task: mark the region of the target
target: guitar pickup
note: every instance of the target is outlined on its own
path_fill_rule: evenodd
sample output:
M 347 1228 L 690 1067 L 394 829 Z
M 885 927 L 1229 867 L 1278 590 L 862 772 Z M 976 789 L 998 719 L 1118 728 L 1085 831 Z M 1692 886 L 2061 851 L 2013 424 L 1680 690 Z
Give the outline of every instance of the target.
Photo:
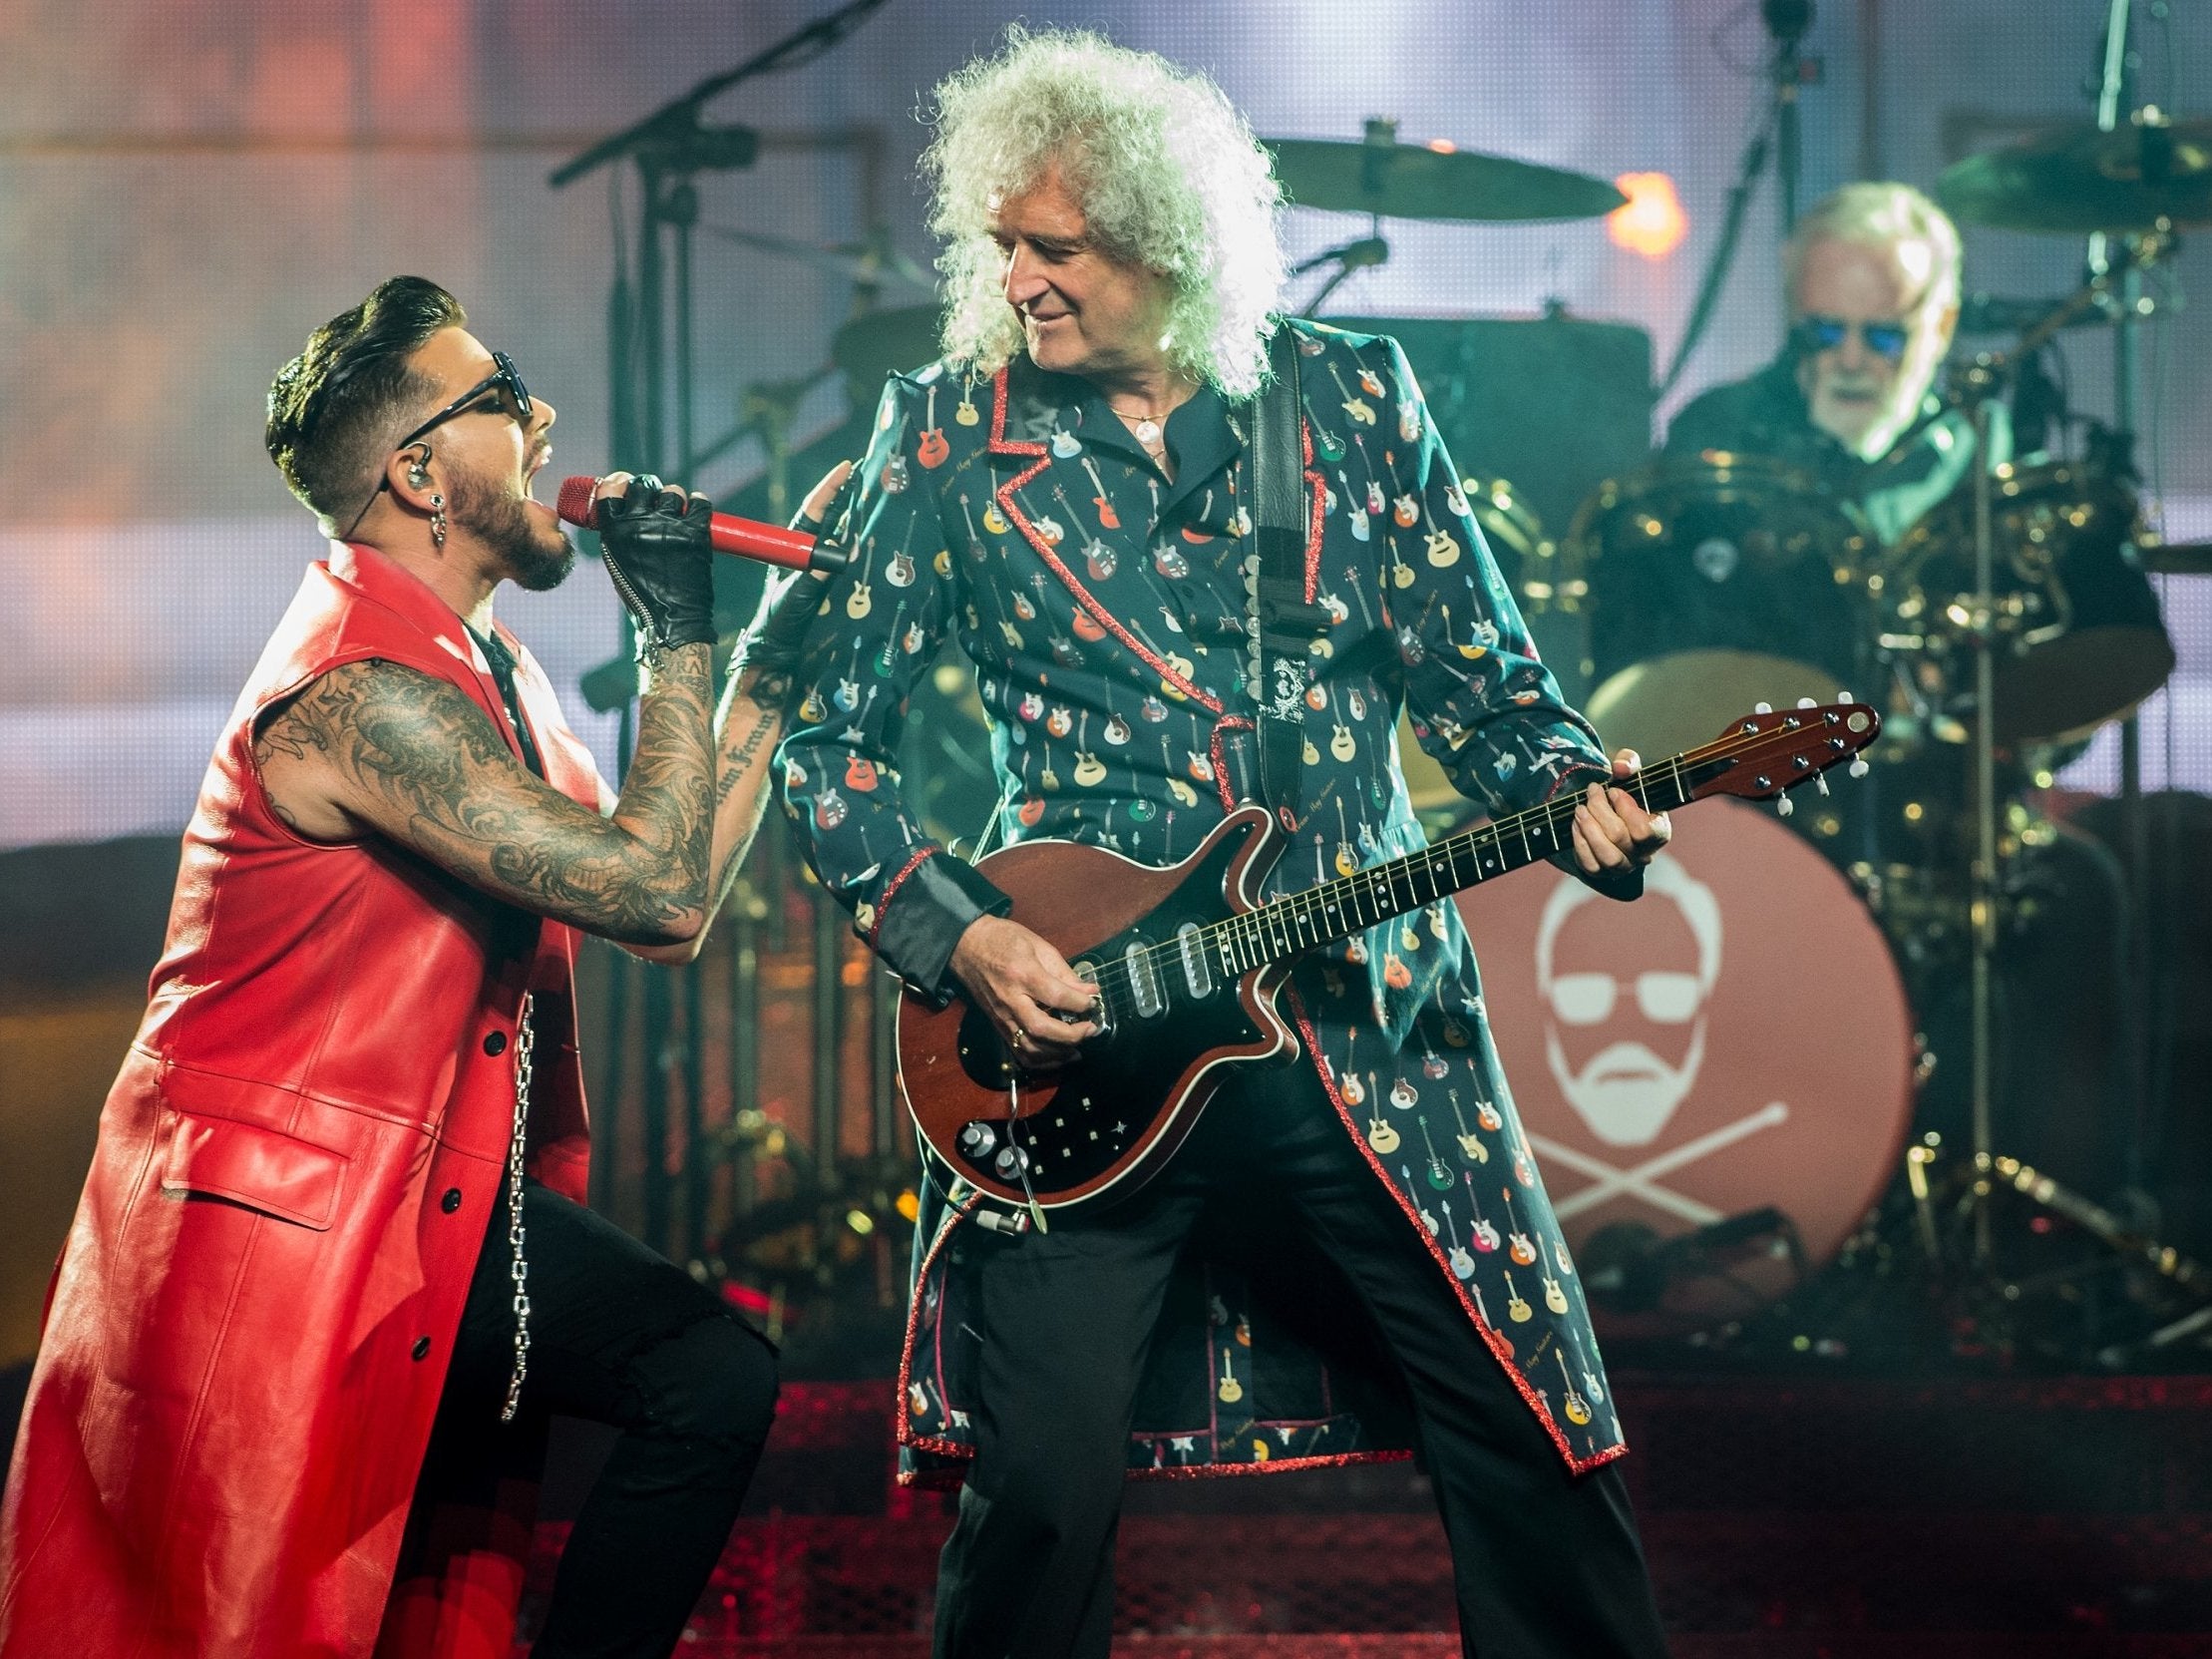
M 1150 948 L 1141 942 L 1134 942 L 1125 948 L 1123 960 L 1127 970 L 1133 1005 L 1138 1016 L 1145 1019 L 1156 1018 L 1165 1011 L 1165 994 L 1156 966 L 1151 959 Z
M 1187 988 L 1193 1000 L 1203 1000 L 1211 995 L 1215 986 L 1201 928 L 1198 924 L 1186 922 L 1178 931 L 1177 947 Z
M 1107 999 L 1102 995 L 1096 997 L 1088 1018 L 1097 1026 L 1100 1037 L 1109 1034 L 1113 1028 Z M 1097 967 L 1092 962 L 1085 960 L 1072 965 L 1075 976 L 1097 989 Z M 1142 993 L 1140 989 L 1137 994 L 1141 1012 Z

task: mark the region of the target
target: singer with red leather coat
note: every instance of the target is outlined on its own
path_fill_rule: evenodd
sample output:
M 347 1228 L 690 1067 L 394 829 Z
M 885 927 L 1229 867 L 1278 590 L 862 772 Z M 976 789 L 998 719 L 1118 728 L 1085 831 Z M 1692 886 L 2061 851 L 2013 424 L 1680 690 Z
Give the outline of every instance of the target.
M 104 1107 L 92 1169 L 60 1262 L 0 1516 L 0 1656 L 509 1655 L 550 1412 L 610 1422 L 620 1438 L 570 1536 L 536 1654 L 666 1655 L 723 1545 L 775 1409 L 773 1350 L 710 1293 L 584 1208 L 589 1129 L 578 1064 L 571 966 L 580 930 L 660 961 L 692 957 L 754 832 L 792 658 L 819 598 L 812 578 L 775 590 L 713 714 L 707 502 L 648 480 L 605 479 L 597 505 L 609 578 L 635 622 L 645 679 L 635 760 L 618 795 L 601 780 L 535 659 L 492 616 L 496 588 L 550 589 L 569 572 L 574 551 L 529 485 L 548 458 L 554 410 L 471 334 L 453 296 L 419 277 L 394 277 L 315 332 L 271 386 L 266 443 L 287 484 L 334 538 L 280 622 L 216 745 L 184 842 L 170 926 L 146 1015 Z

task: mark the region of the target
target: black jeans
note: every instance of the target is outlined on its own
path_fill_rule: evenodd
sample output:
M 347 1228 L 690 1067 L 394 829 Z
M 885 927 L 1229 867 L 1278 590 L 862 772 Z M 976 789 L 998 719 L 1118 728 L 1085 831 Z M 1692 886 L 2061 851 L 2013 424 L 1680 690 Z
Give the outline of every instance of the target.
M 977 1239 L 984 1335 L 974 1419 L 976 1451 L 940 1564 L 935 1640 L 936 1659 L 1106 1659 L 1112 1626 L 1114 1549 L 1128 1433 L 1147 1343 L 1176 1258 L 1211 1190 L 1230 1182 L 1259 1182 L 1285 1224 L 1305 1230 L 1339 1268 L 1392 1354 L 1409 1395 L 1451 1552 L 1464 1653 L 1488 1659 L 1659 1659 L 1667 1651 L 1623 1482 L 1614 1465 L 1573 1477 L 1402 1217 L 1357 1154 L 1303 1062 L 1219 1097 L 1166 1172 L 1134 1199 L 1097 1214 L 1055 1219 L 1048 1234 Z
M 708 1289 L 583 1206 L 531 1182 L 524 1201 L 532 1343 L 523 1400 L 534 1414 L 556 1413 L 614 1426 L 621 1432 L 571 1530 L 534 1659 L 668 1659 L 727 1541 L 774 1416 L 778 1387 L 774 1350 Z M 498 1435 L 516 1335 L 505 1202 L 497 1207 L 472 1281 L 432 1445 Z

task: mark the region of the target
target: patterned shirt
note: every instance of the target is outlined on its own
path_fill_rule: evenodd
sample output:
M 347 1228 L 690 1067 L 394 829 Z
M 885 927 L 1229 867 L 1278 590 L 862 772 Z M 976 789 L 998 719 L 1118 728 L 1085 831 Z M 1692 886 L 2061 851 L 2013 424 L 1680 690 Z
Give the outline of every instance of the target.
M 798 677 L 805 696 L 779 753 L 785 797 L 815 868 L 873 946 L 922 995 L 952 994 L 946 963 L 961 930 L 1005 902 L 984 877 L 930 840 L 903 792 L 895 758 L 909 691 L 948 632 L 974 661 L 1002 795 L 996 826 L 1003 839 L 1073 838 L 1163 866 L 1188 856 L 1255 780 L 1245 591 L 1253 545 L 1247 443 L 1253 408 L 1201 391 L 1168 420 L 1173 481 L 1153 465 L 1092 386 L 1019 360 L 988 378 L 940 363 L 887 387 L 848 521 L 853 564 L 832 583 Z M 1492 816 L 1533 805 L 1610 772 L 1596 739 L 1537 658 L 1396 343 L 1300 321 L 1307 597 L 1331 618 L 1306 663 L 1302 750 L 1291 848 L 1268 879 L 1275 896 L 1423 847 L 1397 760 L 1398 712 L 1463 793 Z M 1343 1125 L 1572 1466 L 1589 1467 L 1623 1451 L 1583 1300 L 1484 1024 L 1479 977 L 1455 906 L 1441 901 L 1312 954 L 1296 972 L 1286 1004 Z M 958 1221 L 935 1206 L 923 1214 L 907 1366 L 907 1445 L 957 1455 L 965 1447 L 964 1381 L 948 1333 L 972 1318 L 944 1243 Z M 1348 1412 L 1297 1420 L 1247 1388 L 1241 1417 L 1207 1436 L 1136 1433 L 1131 1464 L 1152 1467 L 1377 1454 L 1375 1432 Z M 1217 1337 L 1163 1331 L 1157 1354 Z M 1241 1322 L 1232 1295 L 1198 1303 Z

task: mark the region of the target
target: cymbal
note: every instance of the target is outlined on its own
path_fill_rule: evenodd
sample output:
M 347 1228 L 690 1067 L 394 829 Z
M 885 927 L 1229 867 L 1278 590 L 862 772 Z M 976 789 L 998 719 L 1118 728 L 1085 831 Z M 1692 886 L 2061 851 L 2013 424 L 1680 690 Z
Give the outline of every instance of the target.
M 890 373 L 914 371 L 939 356 L 939 308 L 933 304 L 870 311 L 854 318 L 836 330 L 831 353 L 834 364 L 849 377 L 850 384 L 865 390 L 871 403 Z
M 868 240 L 828 245 L 782 235 L 702 222 L 696 229 L 723 240 L 796 259 L 860 283 L 881 284 L 894 281 L 927 293 L 935 287 L 934 278 L 881 235 Z
M 1363 141 L 1265 139 L 1288 199 L 1293 206 L 1407 218 L 1494 221 L 1568 220 L 1600 216 L 1624 205 L 1627 199 L 1609 182 L 1592 176 L 1485 153 L 1370 139 Z
M 1961 221 L 1996 227 L 2072 234 L 2149 230 L 2165 219 L 2178 226 L 2212 223 L 2212 119 L 2171 122 L 2153 108 L 2139 112 L 2129 125 L 2108 133 L 2091 128 L 2073 128 L 1956 163 L 1940 176 L 1935 192 L 1942 206 Z

